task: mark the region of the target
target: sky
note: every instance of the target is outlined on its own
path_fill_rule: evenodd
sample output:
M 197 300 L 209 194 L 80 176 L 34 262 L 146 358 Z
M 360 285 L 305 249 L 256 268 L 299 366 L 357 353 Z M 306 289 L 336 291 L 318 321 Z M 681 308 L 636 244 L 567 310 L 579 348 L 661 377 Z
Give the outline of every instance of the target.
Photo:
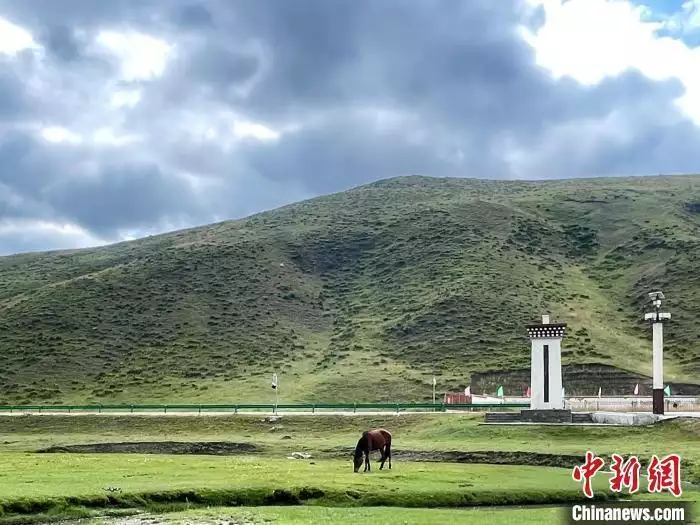
M 413 174 L 501 179 L 538 179 L 700 172 L 700 0 L 0 0 L 0 254 L 95 246 L 238 217 L 390 177 Z

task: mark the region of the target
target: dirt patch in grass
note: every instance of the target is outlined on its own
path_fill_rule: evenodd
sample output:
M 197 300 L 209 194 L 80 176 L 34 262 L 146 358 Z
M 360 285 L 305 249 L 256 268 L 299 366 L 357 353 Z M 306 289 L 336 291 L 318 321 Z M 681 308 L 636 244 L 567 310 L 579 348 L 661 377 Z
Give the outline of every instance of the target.
M 249 443 L 225 442 L 118 442 L 114 443 L 102 443 L 54 446 L 36 451 L 40 453 L 129 453 L 207 455 L 232 455 L 261 453 L 263 448 Z M 570 468 L 583 463 L 586 458 L 582 455 L 568 455 L 526 452 L 494 451 L 415 451 L 398 449 L 392 451 L 392 458 L 399 461 L 439 462 L 539 466 Z M 329 458 L 351 457 L 353 449 L 339 448 L 323 450 L 322 456 Z
M 228 455 L 258 453 L 262 451 L 261 447 L 248 443 L 226 442 L 180 442 L 168 441 L 166 442 L 123 442 L 54 446 L 36 451 L 40 453 L 120 453 L 165 454 L 214 455 Z
M 570 468 L 582 464 L 585 460 L 585 455 L 567 455 L 525 452 L 489 451 L 475 451 L 471 452 L 457 451 L 426 451 L 392 450 L 392 459 L 408 461 L 441 462 L 487 464 L 540 466 Z M 337 448 L 323 451 L 333 457 L 350 457 L 354 450 Z

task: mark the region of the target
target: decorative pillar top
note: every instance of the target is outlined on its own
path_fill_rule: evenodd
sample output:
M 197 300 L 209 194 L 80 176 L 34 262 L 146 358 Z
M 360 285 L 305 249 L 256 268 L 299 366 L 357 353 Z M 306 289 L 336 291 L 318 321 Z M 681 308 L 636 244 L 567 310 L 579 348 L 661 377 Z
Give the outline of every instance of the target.
M 542 315 L 542 323 L 531 324 L 527 326 L 528 336 L 532 339 L 563 338 L 567 324 L 565 323 L 550 323 L 550 315 Z

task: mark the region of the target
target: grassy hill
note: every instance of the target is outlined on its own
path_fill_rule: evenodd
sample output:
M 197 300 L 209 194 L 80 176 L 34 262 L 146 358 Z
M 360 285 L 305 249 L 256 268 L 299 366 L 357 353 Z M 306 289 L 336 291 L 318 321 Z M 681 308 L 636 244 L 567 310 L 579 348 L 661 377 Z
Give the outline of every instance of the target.
M 525 182 L 433 178 L 414 176 L 386 180 L 344 192 L 306 201 L 247 218 L 94 249 L 0 257 L 0 402 L 134 401 L 206 402 L 274 400 L 269 378 L 274 371 L 280 376 L 280 401 L 318 400 L 369 401 L 430 399 L 432 374 L 439 377 L 438 391 L 461 389 L 472 381 L 473 389 L 491 391 L 503 381 L 507 393 L 520 394 L 527 386 L 530 347 L 523 327 L 545 312 L 570 325 L 564 343 L 565 387 L 569 393 L 629 392 L 637 381 L 644 392 L 650 388 L 651 356 L 650 331 L 642 321 L 648 290 L 662 288 L 674 320 L 666 329 L 665 377 L 682 391 L 697 393 L 700 378 L 700 176 L 657 177 Z

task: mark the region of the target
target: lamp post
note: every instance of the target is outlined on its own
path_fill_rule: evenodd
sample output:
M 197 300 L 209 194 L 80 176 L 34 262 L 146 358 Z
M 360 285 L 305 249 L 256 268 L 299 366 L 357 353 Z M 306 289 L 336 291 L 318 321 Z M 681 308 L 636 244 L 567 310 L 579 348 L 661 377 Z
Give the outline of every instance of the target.
M 278 374 L 274 373 L 272 379 L 272 387 L 275 391 L 276 397 L 275 410 L 276 412 L 277 406 L 279 403 L 279 387 L 277 375 Z
M 665 299 L 663 292 L 659 291 L 655 291 L 648 294 L 650 298 L 654 311 L 645 314 L 645 320 L 649 321 L 652 327 L 652 334 L 653 342 L 652 353 L 653 375 L 653 388 L 652 392 L 653 402 L 653 414 L 664 415 L 663 364 L 663 323 L 671 319 L 671 313 L 665 313 L 660 311 L 661 305 L 661 301 Z

